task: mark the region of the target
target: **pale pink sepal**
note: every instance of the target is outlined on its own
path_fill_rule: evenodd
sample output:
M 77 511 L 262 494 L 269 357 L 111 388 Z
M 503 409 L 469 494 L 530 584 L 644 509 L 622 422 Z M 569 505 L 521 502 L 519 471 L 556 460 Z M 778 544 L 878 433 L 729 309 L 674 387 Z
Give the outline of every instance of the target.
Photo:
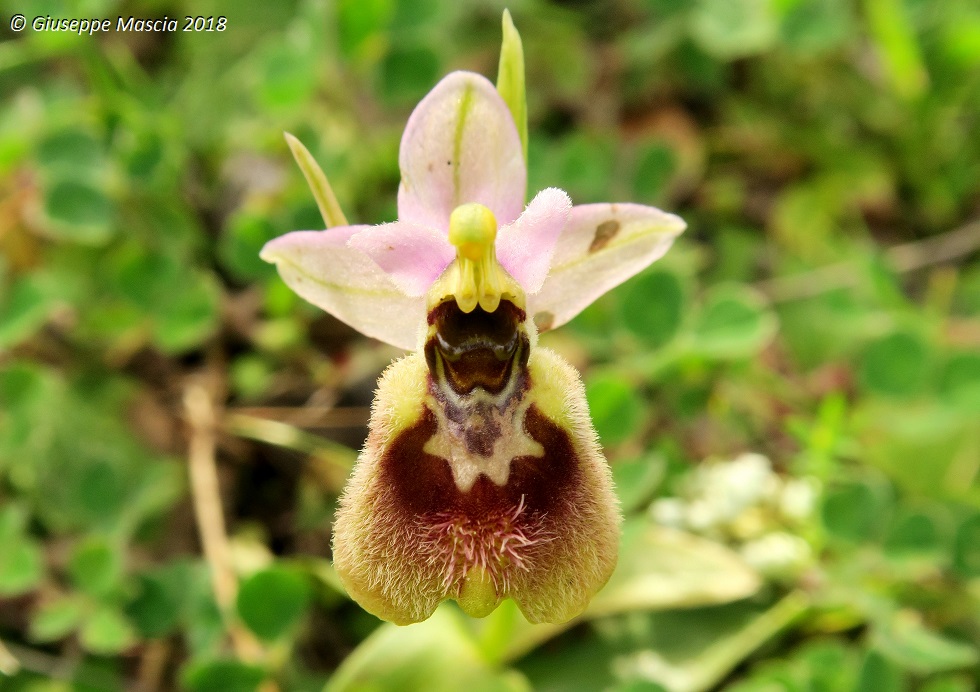
M 500 229 L 496 244 L 497 258 L 528 294 L 539 291 L 549 271 L 555 246 L 568 220 L 572 207 L 571 200 L 565 192 L 556 188 L 548 188 L 539 192 L 516 221 Z
M 418 105 L 408 121 L 401 143 L 399 158 L 401 181 L 398 196 L 399 219 L 447 232 L 450 213 L 459 205 L 476 202 L 487 206 L 496 216 L 499 225 L 505 225 L 516 219 L 522 210 L 526 191 L 526 169 L 519 135 L 509 110 L 492 84 L 480 75 L 468 72 L 453 72 L 444 78 Z
M 424 298 L 405 295 L 387 275 L 367 255 L 347 244 L 354 234 L 364 231 L 369 226 L 346 226 L 323 231 L 299 231 L 286 234 L 267 243 L 259 255 L 266 261 L 275 263 L 282 279 L 297 294 L 366 335 L 405 349 L 415 349 L 419 326 L 425 318 Z
M 455 251 L 444 233 L 425 226 L 400 221 L 367 228 L 352 236 L 347 245 L 366 254 L 384 271 L 401 291 L 411 296 L 423 296 L 435 280 L 455 257 Z
M 655 208 L 636 204 L 611 204 L 605 203 L 574 206 L 564 230 L 555 246 L 550 271 L 540 290 L 527 296 L 528 314 L 542 330 L 553 328 L 567 322 L 600 296 L 639 272 L 661 257 L 687 225 L 678 217 Z

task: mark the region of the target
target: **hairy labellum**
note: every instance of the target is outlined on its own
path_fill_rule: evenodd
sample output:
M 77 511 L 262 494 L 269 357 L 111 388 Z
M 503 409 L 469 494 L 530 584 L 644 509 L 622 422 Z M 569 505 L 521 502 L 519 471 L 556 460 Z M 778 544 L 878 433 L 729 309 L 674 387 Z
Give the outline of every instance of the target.
M 535 347 L 536 334 L 523 309 L 505 298 L 492 313 L 478 307 L 467 314 L 450 298 L 430 309 L 424 349 L 393 364 L 383 375 L 371 419 L 369 438 L 342 501 L 335 528 L 334 563 L 350 594 L 372 613 L 401 625 L 424 620 L 444 598 L 456 599 L 469 615 L 486 616 L 506 596 L 514 599 L 531 622 L 563 622 L 580 613 L 610 575 L 616 562 L 619 517 L 607 465 L 598 448 L 578 374 L 552 351 Z

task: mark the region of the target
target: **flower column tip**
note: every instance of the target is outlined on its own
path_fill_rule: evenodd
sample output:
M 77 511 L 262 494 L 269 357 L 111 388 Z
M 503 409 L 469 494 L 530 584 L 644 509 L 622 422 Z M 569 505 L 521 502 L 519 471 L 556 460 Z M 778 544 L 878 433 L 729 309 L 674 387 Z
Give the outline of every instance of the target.
M 463 204 L 452 211 L 449 224 L 449 241 L 457 249 L 457 280 L 454 294 L 458 307 L 465 313 L 470 313 L 479 305 L 485 312 L 494 312 L 499 305 L 502 293 L 501 269 L 496 259 L 495 246 L 497 231 L 497 222 L 490 209 L 480 203 Z

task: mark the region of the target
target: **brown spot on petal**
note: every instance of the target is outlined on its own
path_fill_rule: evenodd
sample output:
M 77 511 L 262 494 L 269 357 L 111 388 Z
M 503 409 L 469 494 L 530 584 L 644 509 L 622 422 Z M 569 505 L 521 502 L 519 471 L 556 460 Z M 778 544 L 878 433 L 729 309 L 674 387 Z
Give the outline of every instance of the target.
M 546 311 L 535 313 L 533 320 L 539 332 L 545 331 L 551 328 L 555 320 L 555 316 L 552 312 Z
M 607 220 L 597 226 L 593 240 L 589 248 L 589 254 L 594 253 L 606 247 L 609 243 L 618 233 L 621 227 L 619 221 L 613 220 Z

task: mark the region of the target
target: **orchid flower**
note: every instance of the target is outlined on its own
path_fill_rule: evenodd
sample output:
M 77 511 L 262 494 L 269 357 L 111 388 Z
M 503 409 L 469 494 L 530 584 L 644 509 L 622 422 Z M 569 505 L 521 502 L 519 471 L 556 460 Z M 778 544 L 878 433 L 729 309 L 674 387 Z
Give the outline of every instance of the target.
M 530 622 L 564 622 L 580 613 L 612 574 L 617 557 L 620 516 L 609 469 L 597 441 L 579 374 L 555 353 L 538 345 L 538 333 L 569 321 L 594 300 L 661 257 L 686 225 L 677 216 L 637 204 L 572 204 L 566 192 L 553 188 L 539 192 L 525 208 L 526 183 L 523 60 L 516 32 L 505 13 L 505 41 L 498 88 L 478 74 L 457 71 L 447 76 L 422 100 L 409 119 L 400 145 L 399 221 L 375 226 L 347 225 L 322 174 L 298 142 L 290 142 L 325 212 L 328 231 L 295 231 L 268 243 L 260 256 L 277 265 L 281 277 L 299 295 L 367 335 L 414 352 L 393 363 L 382 375 L 372 410 L 368 438 L 343 495 L 334 528 L 333 557 L 338 574 L 351 596 L 371 613 L 401 625 L 426 620 L 441 601 L 454 598 L 468 615 L 487 616 L 506 596 L 514 600 Z

